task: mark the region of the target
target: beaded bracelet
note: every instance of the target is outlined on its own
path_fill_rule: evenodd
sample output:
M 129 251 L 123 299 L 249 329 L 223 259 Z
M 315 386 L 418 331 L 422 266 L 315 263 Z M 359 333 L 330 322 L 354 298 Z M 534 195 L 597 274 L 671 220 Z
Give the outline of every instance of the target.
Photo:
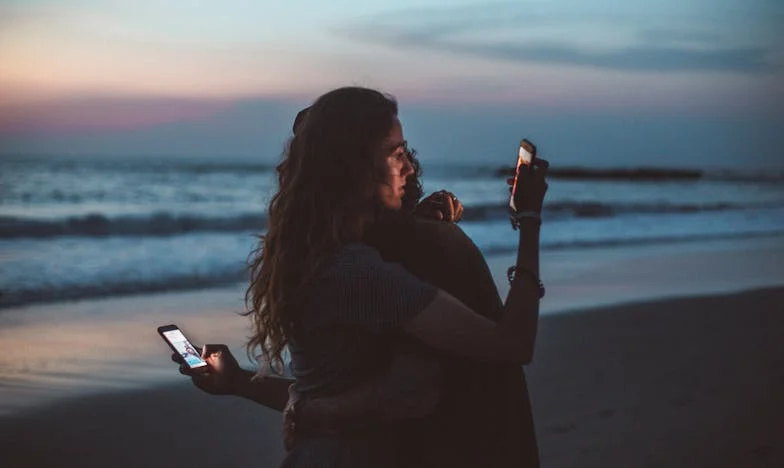
M 511 286 L 518 272 L 523 272 L 526 274 L 537 284 L 539 292 L 539 297 L 540 299 L 544 297 L 546 291 L 544 286 L 538 276 L 531 271 L 527 269 L 522 268 L 518 268 L 515 266 L 510 266 L 507 271 L 507 277 Z

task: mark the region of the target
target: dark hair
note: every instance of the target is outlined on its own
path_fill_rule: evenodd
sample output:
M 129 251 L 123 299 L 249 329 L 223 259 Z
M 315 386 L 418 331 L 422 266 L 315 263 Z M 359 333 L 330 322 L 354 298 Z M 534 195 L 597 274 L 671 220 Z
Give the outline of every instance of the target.
M 323 95 L 294 122 L 295 133 L 289 143 L 277 168 L 279 189 L 269 202 L 267 234 L 261 237 L 250 266 L 250 284 L 246 293 L 247 315 L 251 316 L 254 329 L 247 345 L 250 354 L 260 349 L 262 358 L 273 366 L 282 364 L 281 353 L 294 330 L 297 290 L 307 282 L 326 257 L 335 252 L 344 244 L 361 241 L 366 226 L 374 220 L 380 206 L 376 194 L 379 185 L 384 179 L 382 144 L 396 122 L 397 104 L 393 98 L 374 90 L 357 87 L 335 89 Z
M 294 122 L 292 126 L 292 132 L 296 135 L 299 127 L 303 124 L 304 120 L 307 116 L 310 107 L 306 107 L 298 112 L 295 118 Z
M 407 156 L 412 167 L 412 174 L 407 178 L 404 195 L 402 199 L 402 204 L 401 213 L 408 214 L 412 213 L 423 194 L 423 188 L 421 182 L 421 178 L 422 174 L 421 165 L 417 157 L 417 151 L 414 149 L 410 149 Z M 298 112 L 294 120 L 292 127 L 292 131 L 295 135 L 307 116 L 310 107 L 306 107 Z

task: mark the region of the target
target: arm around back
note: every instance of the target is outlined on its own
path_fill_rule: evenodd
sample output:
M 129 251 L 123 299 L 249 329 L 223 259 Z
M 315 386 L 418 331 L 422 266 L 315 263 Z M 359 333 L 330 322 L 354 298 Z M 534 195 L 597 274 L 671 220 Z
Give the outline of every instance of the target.
M 527 364 L 532 360 L 538 324 L 540 292 L 538 283 L 539 271 L 539 230 L 541 222 L 534 216 L 518 218 L 519 238 L 516 266 L 520 274 L 515 276 L 497 324 L 477 314 L 451 295 L 443 291 L 438 291 L 433 300 L 416 315 L 405 321 L 403 329 L 429 345 L 446 352 L 463 356 L 496 361 L 509 361 Z M 536 158 L 531 169 L 518 167 L 518 183 L 514 198 L 521 211 L 529 213 L 540 213 L 547 186 L 545 179 L 549 162 Z
M 538 322 L 539 308 L 539 286 L 529 274 L 515 277 L 497 323 L 476 313 L 449 293 L 439 290 L 434 299 L 419 313 L 405 322 L 404 330 L 428 345 L 450 354 L 492 361 L 502 361 L 526 364 L 532 360 Z M 538 276 L 538 254 L 539 228 L 537 224 L 528 223 L 520 226 L 520 237 L 517 262 L 517 266 Z
M 474 312 L 451 295 L 443 291 L 439 291 L 433 301 L 419 314 L 407 322 L 404 327 L 405 331 L 430 346 L 447 353 L 477 359 L 525 364 L 529 363 L 532 357 L 533 344 L 530 331 L 526 329 L 531 321 L 525 318 L 529 313 L 505 313 L 500 324 Z M 535 296 L 538 301 L 538 288 L 532 285 L 526 285 L 520 295 Z

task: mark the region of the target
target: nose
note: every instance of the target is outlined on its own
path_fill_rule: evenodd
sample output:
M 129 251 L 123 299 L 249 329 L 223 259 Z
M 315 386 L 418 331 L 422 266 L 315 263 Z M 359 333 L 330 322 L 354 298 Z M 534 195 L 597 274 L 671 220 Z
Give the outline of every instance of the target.
M 414 172 L 413 167 L 410 160 L 406 157 L 403 162 L 403 166 L 401 169 L 401 176 L 403 177 L 407 177 L 413 173 Z

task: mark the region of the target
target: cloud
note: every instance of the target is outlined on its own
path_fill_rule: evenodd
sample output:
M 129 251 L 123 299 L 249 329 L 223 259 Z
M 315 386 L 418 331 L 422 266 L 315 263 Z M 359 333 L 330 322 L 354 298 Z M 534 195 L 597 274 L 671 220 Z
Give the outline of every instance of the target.
M 589 51 L 573 46 L 554 43 L 536 43 L 524 44 L 506 43 L 482 45 L 478 44 L 459 44 L 442 42 L 419 43 L 410 45 L 422 46 L 444 51 L 514 61 L 602 68 L 626 71 L 650 72 L 719 71 L 729 71 L 751 73 L 765 73 L 773 70 L 772 65 L 766 61 L 767 50 L 759 48 L 744 48 L 709 50 L 697 50 L 673 47 L 636 46 L 613 51 Z
M 557 11 L 542 4 L 524 5 L 502 3 L 479 6 L 475 5 L 445 9 L 410 10 L 364 18 L 340 29 L 339 33 L 348 38 L 395 48 L 425 50 L 513 62 L 574 66 L 634 72 L 728 72 L 748 74 L 769 74 L 780 70 L 775 57 L 781 54 L 776 38 L 781 34 L 774 33 L 767 41 L 748 42 L 736 34 L 754 26 L 755 15 L 745 14 L 732 30 L 722 30 L 721 22 L 706 22 L 702 17 L 666 26 L 666 15 L 661 15 L 657 24 L 657 17 L 644 12 L 620 9 L 604 14 L 572 7 Z M 719 13 L 711 12 L 710 17 L 720 18 Z
M 668 28 L 647 28 L 641 29 L 638 33 L 638 38 L 644 42 L 663 44 L 661 43 L 678 44 L 690 43 L 695 45 L 708 46 L 713 45 L 722 41 L 721 34 L 714 32 L 687 30 L 682 30 L 674 28 Z
M 22 134 L 83 132 L 121 130 L 150 127 L 173 122 L 202 121 L 230 107 L 232 103 L 227 101 L 137 96 L 121 97 L 84 97 L 51 102 L 25 103 L 0 103 L 0 134 Z

